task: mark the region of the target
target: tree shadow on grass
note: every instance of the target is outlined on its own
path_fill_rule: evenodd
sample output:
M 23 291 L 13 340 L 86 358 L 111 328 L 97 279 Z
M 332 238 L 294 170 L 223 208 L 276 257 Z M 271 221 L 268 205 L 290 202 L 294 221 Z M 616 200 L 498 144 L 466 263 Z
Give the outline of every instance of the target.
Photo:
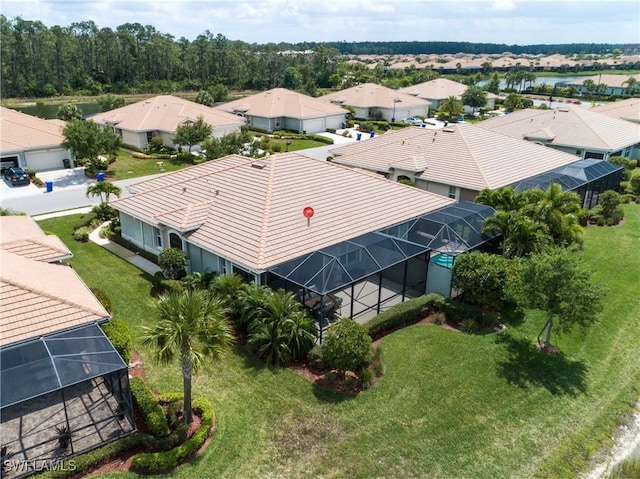
M 504 377 L 511 384 L 524 388 L 531 386 L 540 386 L 546 388 L 552 395 L 569 395 L 574 397 L 581 393 L 586 394 L 586 379 L 587 367 L 583 362 L 570 359 L 561 352 L 555 355 L 551 355 L 538 351 L 536 347 L 528 338 L 514 337 L 508 334 L 500 334 L 495 341 L 505 344 L 508 357 L 498 365 L 497 372 Z

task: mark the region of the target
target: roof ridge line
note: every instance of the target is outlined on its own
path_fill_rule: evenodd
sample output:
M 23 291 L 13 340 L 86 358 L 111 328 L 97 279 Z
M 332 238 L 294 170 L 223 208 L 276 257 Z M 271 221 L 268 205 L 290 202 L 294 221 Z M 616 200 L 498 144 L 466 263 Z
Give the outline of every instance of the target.
M 271 210 L 271 198 L 273 190 L 275 171 L 275 162 L 272 157 L 270 161 L 268 181 L 267 180 L 265 199 L 262 220 L 262 224 L 260 232 L 259 245 L 257 259 L 257 265 L 261 270 L 264 261 L 269 219 Z

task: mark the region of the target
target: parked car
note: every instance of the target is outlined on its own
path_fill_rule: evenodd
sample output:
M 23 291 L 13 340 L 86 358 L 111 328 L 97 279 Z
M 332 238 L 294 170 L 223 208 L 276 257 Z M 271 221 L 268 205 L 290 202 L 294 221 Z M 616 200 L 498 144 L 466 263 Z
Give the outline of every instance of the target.
M 5 170 L 5 179 L 13 186 L 25 185 L 29 185 L 31 182 L 30 178 L 26 171 L 21 168 L 13 167 Z
M 413 117 L 407 117 L 409 118 L 405 118 L 401 121 L 405 122 L 403 123 L 407 123 L 411 124 L 415 126 L 421 126 L 425 123 L 424 122 L 421 118 Z

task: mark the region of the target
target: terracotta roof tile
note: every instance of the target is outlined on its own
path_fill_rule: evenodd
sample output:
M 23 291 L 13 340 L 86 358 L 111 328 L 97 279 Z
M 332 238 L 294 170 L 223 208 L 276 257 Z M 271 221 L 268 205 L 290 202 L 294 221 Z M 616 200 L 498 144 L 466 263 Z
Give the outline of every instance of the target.
M 4 107 L 0 107 L 0 151 L 5 152 L 20 151 L 34 148 L 51 147 L 59 147 L 64 140 L 62 132 L 65 123 L 58 120 L 46 120 L 39 118 Z
M 419 128 L 408 128 L 391 132 L 360 143 L 354 143 L 333 149 L 335 163 L 382 172 L 389 172 L 391 167 L 406 169 L 417 173 L 416 177 L 433 182 L 457 186 L 478 191 L 484 188 L 494 189 L 579 160 L 575 156 L 522 140 L 518 140 L 465 123 L 450 126 L 442 130 L 430 130 Z
M 427 107 L 431 104 L 427 101 L 405 93 L 400 90 L 396 90 L 372 83 L 366 83 L 332 93 L 319 97 L 319 100 L 327 102 L 338 103 L 359 108 L 392 108 L 394 105 L 394 100 L 401 100 L 403 106 L 412 106 Z
M 180 216 L 173 217 L 174 212 L 208 204 L 206 219 L 203 210 L 198 211 L 199 222 L 204 217 L 204 222 L 187 236 L 189 242 L 230 259 L 236 263 L 258 271 L 264 270 L 288 260 L 326 246 L 409 219 L 452 203 L 450 199 L 387 180 L 380 176 L 368 174 L 311 158 L 298 153 L 284 153 L 257 160 L 233 155 L 131 186 L 138 193 L 110 203 L 117 209 L 151 224 L 161 224 L 168 213 L 174 224 Z M 306 205 L 314 208 L 315 214 L 308 223 L 301 212 Z

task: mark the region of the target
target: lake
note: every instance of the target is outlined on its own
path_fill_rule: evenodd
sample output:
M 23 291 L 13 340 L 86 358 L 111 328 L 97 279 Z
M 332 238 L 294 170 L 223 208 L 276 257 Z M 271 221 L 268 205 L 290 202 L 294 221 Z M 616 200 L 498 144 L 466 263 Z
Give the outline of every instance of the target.
M 581 80 L 589 78 L 590 76 L 581 75 L 583 76 L 538 76 L 532 85 L 537 85 L 544 84 L 553 86 L 557 83 L 564 83 L 571 82 L 577 80 Z M 504 79 L 500 79 L 500 89 L 506 88 L 506 83 Z M 484 80 L 478 83 L 479 86 L 483 86 L 487 84 L 489 80 Z
M 63 103 L 50 104 L 36 103 L 25 103 L 24 105 L 12 106 L 11 108 L 24 113 L 41 118 L 48 119 L 53 119 L 57 118 L 58 109 Z M 70 102 L 77 106 L 82 112 L 83 116 L 90 116 L 101 112 L 100 106 L 97 102 L 89 103 L 78 103 Z

